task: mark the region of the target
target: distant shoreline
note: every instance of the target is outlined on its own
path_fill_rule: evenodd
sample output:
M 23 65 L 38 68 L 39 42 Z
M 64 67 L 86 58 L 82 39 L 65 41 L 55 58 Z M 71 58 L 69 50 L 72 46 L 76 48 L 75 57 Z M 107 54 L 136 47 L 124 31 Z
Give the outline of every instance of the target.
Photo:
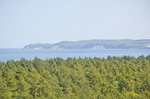
M 36 49 L 34 50 L 47 49 L 57 50 L 66 49 L 88 49 L 97 50 L 114 49 L 150 49 L 150 39 L 142 39 L 136 40 L 126 39 L 110 40 L 101 40 L 95 39 L 97 40 L 88 40 L 72 41 L 64 41 L 52 44 L 48 44 L 40 43 L 30 44 L 23 47 L 23 49 Z

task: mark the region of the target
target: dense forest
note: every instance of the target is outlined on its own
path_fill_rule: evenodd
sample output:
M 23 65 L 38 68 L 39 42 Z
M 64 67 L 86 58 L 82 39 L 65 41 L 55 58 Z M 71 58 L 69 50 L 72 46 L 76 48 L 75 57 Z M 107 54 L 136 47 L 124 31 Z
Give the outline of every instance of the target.
M 0 62 L 0 99 L 30 99 L 34 98 L 39 99 L 108 99 L 150 99 L 150 56 L 140 56 L 137 58 L 128 56 L 118 57 L 112 57 L 108 56 L 107 58 L 77 58 L 79 59 L 73 58 L 69 58 L 65 60 L 61 58 L 55 58 L 51 59 L 43 60 L 36 58 L 32 60 L 21 59 L 20 61 L 15 61 L 11 60 L 6 62 Z

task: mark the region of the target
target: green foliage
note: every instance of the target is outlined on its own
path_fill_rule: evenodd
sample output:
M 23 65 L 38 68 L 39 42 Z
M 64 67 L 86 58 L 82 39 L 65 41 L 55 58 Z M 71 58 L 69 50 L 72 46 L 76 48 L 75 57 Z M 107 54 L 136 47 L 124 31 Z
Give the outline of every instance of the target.
M 0 62 L 0 99 L 30 99 L 36 98 L 37 99 L 107 99 L 105 98 L 114 99 L 150 99 L 150 56 L 145 57 L 141 56 L 137 58 L 127 56 L 121 57 L 110 57 L 109 55 L 107 59 L 96 58 L 90 59 L 92 58 L 84 58 L 86 59 L 78 58 L 79 59 L 73 58 L 69 58 L 65 60 L 61 58 L 56 58 L 47 60 L 43 60 L 36 58 L 31 61 L 23 59 L 19 61 L 14 61 Z

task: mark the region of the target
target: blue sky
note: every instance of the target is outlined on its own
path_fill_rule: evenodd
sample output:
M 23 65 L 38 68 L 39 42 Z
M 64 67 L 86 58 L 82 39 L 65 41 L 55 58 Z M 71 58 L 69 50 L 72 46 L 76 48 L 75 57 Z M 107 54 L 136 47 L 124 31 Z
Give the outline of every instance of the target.
M 20 48 L 27 44 L 32 43 L 55 43 L 61 41 L 74 41 L 79 40 L 102 39 L 150 39 L 150 0 L 93 0 L 0 0 L 0 48 Z

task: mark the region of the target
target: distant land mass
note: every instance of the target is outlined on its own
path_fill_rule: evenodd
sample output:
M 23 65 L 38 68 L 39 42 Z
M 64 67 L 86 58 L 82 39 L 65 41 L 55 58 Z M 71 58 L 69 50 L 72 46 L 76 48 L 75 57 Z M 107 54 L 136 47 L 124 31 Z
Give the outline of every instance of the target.
M 150 39 L 141 39 L 137 40 L 127 39 L 109 40 L 104 40 L 97 39 L 93 40 L 88 40 L 72 41 L 64 41 L 53 44 L 45 44 L 39 43 L 31 44 L 24 46 L 24 49 L 33 49 L 37 50 L 42 49 L 54 49 L 52 50 L 59 49 L 91 49 L 95 50 L 108 49 L 150 49 Z

